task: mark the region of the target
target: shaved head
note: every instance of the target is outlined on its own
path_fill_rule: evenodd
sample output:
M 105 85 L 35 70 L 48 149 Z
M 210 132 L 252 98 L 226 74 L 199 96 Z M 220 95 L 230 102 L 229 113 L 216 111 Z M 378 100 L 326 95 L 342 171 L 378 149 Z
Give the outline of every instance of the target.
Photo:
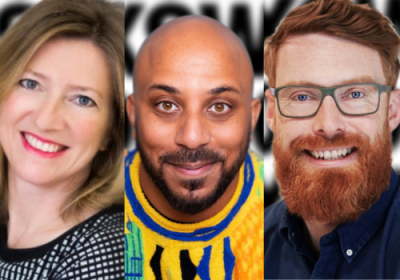
M 137 58 L 134 69 L 134 89 L 135 93 L 140 93 L 142 88 L 141 85 L 151 79 L 151 72 L 155 66 L 176 64 L 183 62 L 190 63 L 194 66 L 207 64 L 221 66 L 234 75 L 238 75 L 240 86 L 240 92 L 247 94 L 251 97 L 253 80 L 253 68 L 247 50 L 239 38 L 229 29 L 217 21 L 205 16 L 195 16 L 191 15 L 178 18 L 167 23 L 156 29 L 147 39 L 143 44 Z
M 161 26 L 152 33 L 143 44 L 136 61 L 134 71 L 134 94 L 128 97 L 127 112 L 131 124 L 135 129 L 133 133 L 142 161 L 139 175 L 142 188 L 146 196 L 158 211 L 171 219 L 186 222 L 193 222 L 203 220 L 216 214 L 228 203 L 236 188 L 239 176 L 239 170 L 243 163 L 247 154 L 250 134 L 256 124 L 260 109 L 259 99 L 252 100 L 253 70 L 246 48 L 235 34 L 217 21 L 203 16 L 186 16 L 171 21 Z

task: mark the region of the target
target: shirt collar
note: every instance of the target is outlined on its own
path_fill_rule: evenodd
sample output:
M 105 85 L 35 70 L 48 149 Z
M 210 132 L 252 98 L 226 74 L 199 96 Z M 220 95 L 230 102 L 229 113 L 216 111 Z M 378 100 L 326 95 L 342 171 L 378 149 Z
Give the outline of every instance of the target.
M 372 205 L 368 211 L 361 215 L 357 221 L 339 225 L 334 231 L 322 237 L 320 242 L 321 246 L 324 242 L 329 242 L 336 238 L 336 234 L 339 238 L 342 252 L 347 261 L 351 262 L 363 247 L 382 225 L 385 220 L 387 212 L 398 188 L 399 181 L 399 177 L 392 169 L 389 189 L 383 192 L 378 201 Z M 307 255 L 311 258 L 313 256 L 306 241 L 303 230 L 304 222 L 300 217 L 290 214 L 285 207 L 279 226 L 279 233 L 282 239 L 292 245 L 296 253 Z M 347 251 L 351 249 L 351 253 Z M 400 201 L 398 203 L 400 206 Z

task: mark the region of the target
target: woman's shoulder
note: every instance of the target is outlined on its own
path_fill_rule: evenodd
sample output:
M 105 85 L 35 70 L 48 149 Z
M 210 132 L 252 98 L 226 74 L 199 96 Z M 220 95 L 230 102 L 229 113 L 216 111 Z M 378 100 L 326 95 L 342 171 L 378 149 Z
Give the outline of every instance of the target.
M 51 276 L 62 279 L 68 275 L 80 276 L 89 271 L 105 277 L 108 276 L 123 276 L 124 268 L 124 210 L 123 206 L 112 206 L 99 212 L 76 226 L 63 241 L 69 245 L 61 249 L 60 261 L 56 268 L 52 270 Z
M 64 234 L 63 238 L 58 239 L 60 244 L 74 249 L 67 251 L 71 253 L 74 251 L 78 253 L 82 251 L 96 249 L 96 245 L 102 244 L 102 246 L 110 246 L 113 251 L 121 249 L 123 252 L 124 240 L 124 210 L 123 206 L 112 206 L 98 212 L 77 225 Z
M 78 249 L 81 248 L 92 247 L 96 244 L 100 244 L 102 243 L 109 244 L 109 240 L 115 245 L 124 245 L 124 210 L 123 206 L 112 206 L 100 211 L 74 227 L 70 230 L 67 238 L 70 244 L 74 244 L 74 248 Z
M 124 222 L 124 207 L 121 205 L 114 205 L 100 211 L 77 225 L 74 229 L 79 232 L 94 232 L 99 233 L 104 232 L 102 233 L 117 231 L 121 231 L 123 234 Z

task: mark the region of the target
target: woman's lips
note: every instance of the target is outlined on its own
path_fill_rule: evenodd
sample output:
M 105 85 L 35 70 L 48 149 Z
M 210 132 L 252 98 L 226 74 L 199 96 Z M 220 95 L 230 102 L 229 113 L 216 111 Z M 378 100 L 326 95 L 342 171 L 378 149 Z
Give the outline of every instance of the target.
M 46 139 L 43 138 L 31 133 L 25 132 L 21 132 L 21 136 L 23 145 L 28 151 L 44 157 L 56 157 L 62 155 L 68 147 L 62 145 L 50 140 Z

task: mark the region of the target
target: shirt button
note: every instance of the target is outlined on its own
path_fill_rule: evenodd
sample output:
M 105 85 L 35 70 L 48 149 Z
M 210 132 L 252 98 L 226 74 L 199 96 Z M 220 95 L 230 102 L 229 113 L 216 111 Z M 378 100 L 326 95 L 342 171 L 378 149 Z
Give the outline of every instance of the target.
M 346 253 L 348 256 L 352 256 L 353 252 L 351 249 L 348 249 L 346 252 Z

